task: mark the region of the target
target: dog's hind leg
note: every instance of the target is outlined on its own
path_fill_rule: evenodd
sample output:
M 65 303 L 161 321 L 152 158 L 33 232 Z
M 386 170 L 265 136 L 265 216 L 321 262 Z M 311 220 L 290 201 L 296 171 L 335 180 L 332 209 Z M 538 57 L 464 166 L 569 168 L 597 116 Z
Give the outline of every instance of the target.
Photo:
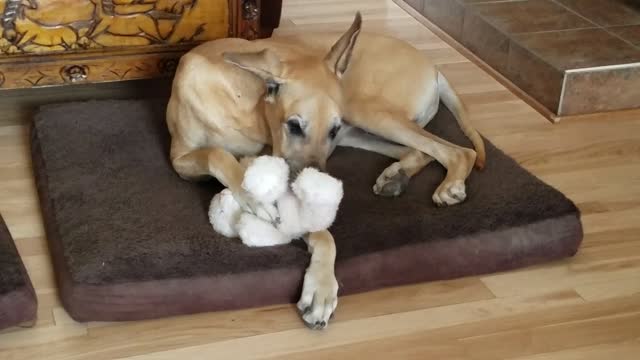
M 374 193 L 381 196 L 398 196 L 403 193 L 412 177 L 418 173 L 434 159 L 430 156 L 420 151 L 409 148 L 405 146 L 390 142 L 382 138 L 357 128 L 350 128 L 340 140 L 339 146 L 351 147 L 366 150 L 387 156 L 398 161 L 394 162 L 381 173 L 373 187 Z
M 389 166 L 379 175 L 373 188 L 374 193 L 381 196 L 393 197 L 401 195 L 406 189 L 411 178 L 421 171 L 425 167 L 434 160 L 434 158 L 417 150 L 410 150 L 407 154 Z
M 472 169 L 475 161 L 476 155 L 475 151 L 453 144 L 426 131 L 418 124 L 410 119 L 410 115 L 384 107 L 384 101 L 362 101 L 357 103 L 352 101 L 347 118 L 350 124 L 385 139 L 419 151 L 435 159 L 447 169 L 447 174 L 444 180 L 436 190 L 433 196 L 433 201 L 440 206 L 457 204 L 465 200 L 466 196 L 465 181 Z M 421 164 L 426 165 L 430 159 L 417 156 L 413 160 L 419 170 Z

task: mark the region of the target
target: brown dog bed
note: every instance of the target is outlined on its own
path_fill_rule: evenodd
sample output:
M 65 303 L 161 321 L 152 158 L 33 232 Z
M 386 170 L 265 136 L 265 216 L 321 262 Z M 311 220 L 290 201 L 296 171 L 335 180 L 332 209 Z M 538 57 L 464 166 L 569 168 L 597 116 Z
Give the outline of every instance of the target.
M 32 153 L 45 224 L 63 304 L 76 320 L 129 320 L 297 301 L 309 256 L 303 243 L 269 248 L 247 248 L 236 239 L 228 239 L 214 233 L 206 215 L 211 197 L 222 188 L 216 181 L 194 184 L 179 179 L 168 161 L 169 138 L 164 120 L 165 100 L 70 103 L 43 107 L 35 118 L 32 131 Z M 406 193 L 397 199 L 375 197 L 371 189 L 376 177 L 391 161 L 383 156 L 352 149 L 339 149 L 329 162 L 329 171 L 344 181 L 345 197 L 332 232 L 336 239 L 338 256 L 336 270 L 341 295 L 395 285 L 501 271 L 571 256 L 576 252 L 583 235 L 578 210 L 565 196 L 531 175 L 489 143 L 487 169 L 472 174 L 468 181 L 468 200 L 460 205 L 439 210 L 431 202 L 432 193 L 445 174 L 441 166 L 433 163 L 412 181 Z M 468 145 L 450 112 L 442 109 L 428 129 L 459 144 Z
M 4 329 L 10 327 L 18 325 L 31 325 L 35 323 L 37 310 L 37 302 L 34 290 L 23 263 L 18 253 L 13 240 L 1 215 L 0 217 L 0 329 Z

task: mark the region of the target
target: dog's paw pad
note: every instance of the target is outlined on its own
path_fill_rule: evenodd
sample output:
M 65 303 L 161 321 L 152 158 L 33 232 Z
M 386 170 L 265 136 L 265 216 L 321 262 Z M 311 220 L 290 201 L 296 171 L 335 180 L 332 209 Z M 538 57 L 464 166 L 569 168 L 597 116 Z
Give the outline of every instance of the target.
M 396 162 L 387 168 L 378 178 L 373 188 L 373 190 L 376 195 L 388 197 L 396 197 L 402 194 L 408 186 L 410 179 L 406 172 L 401 168 L 400 163 Z

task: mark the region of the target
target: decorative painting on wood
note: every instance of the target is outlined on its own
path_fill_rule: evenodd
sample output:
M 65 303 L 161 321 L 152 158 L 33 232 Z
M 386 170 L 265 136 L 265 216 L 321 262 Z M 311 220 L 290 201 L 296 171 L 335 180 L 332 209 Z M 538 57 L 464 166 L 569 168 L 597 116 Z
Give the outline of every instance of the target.
M 227 1 L 185 0 L 0 0 L 0 10 L 2 10 L 2 36 L 0 40 L 0 53 L 9 54 L 70 51 L 81 49 L 132 46 L 163 45 L 208 40 L 227 36 L 229 31 L 229 18 Z
M 259 0 L 0 0 L 0 88 L 22 88 L 88 82 L 118 81 L 172 75 L 180 56 L 190 48 L 204 41 L 227 37 L 238 37 L 252 39 L 269 36 L 279 22 L 282 0 L 263 1 Z M 262 9 L 262 3 L 268 4 L 268 9 Z

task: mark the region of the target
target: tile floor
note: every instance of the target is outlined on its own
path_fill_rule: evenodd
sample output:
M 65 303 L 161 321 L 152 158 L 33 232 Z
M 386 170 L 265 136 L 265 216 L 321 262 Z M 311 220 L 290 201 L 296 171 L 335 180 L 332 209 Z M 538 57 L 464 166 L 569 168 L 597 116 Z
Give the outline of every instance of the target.
M 406 2 L 443 30 L 558 116 L 634 108 L 640 107 L 640 1 L 633 0 L 464 0 L 406 0 Z M 614 98 L 611 94 L 622 94 Z

